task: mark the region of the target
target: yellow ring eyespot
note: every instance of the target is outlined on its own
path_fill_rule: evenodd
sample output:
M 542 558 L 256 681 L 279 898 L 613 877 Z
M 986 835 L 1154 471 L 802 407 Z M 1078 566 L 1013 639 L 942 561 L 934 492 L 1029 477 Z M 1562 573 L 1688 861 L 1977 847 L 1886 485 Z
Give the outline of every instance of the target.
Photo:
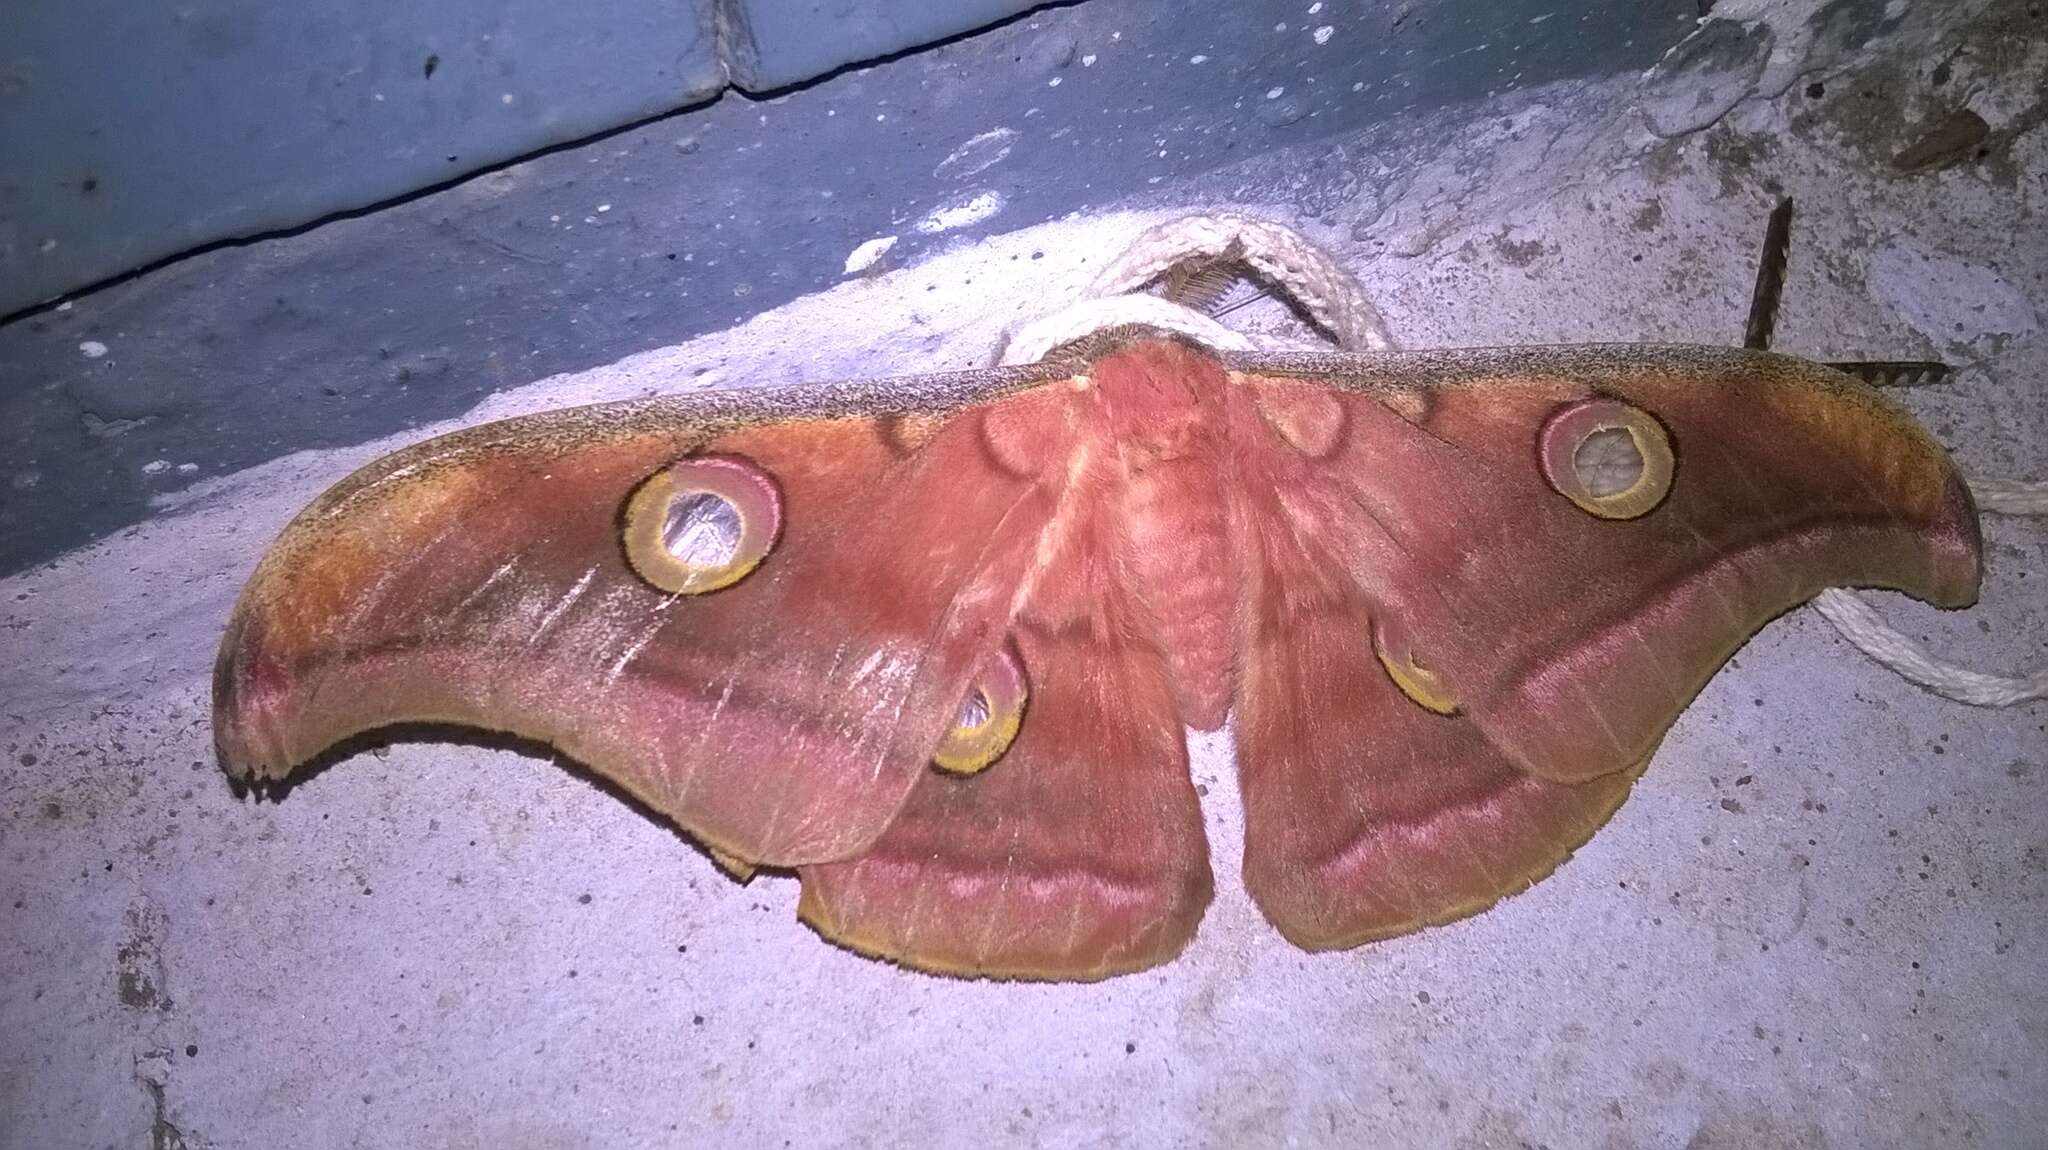
M 1602 519 L 1625 520 L 1644 516 L 1660 505 L 1672 488 L 1675 459 L 1668 431 L 1651 413 L 1617 400 L 1596 397 L 1563 406 L 1546 420 L 1539 434 L 1538 453 L 1540 467 L 1548 485 L 1586 512 Z
M 734 456 L 686 457 L 644 479 L 626 503 L 622 536 L 626 558 L 636 574 L 654 587 L 673 594 L 703 594 L 732 585 L 748 575 L 776 545 L 781 527 L 781 497 L 773 479 L 752 463 Z
M 1022 665 L 1013 650 L 1006 645 L 987 660 L 979 677 L 964 698 L 954 724 L 933 755 L 933 765 L 954 774 L 973 774 L 991 765 L 1005 753 L 1017 735 L 1029 692 Z
M 1384 623 L 1376 623 L 1373 632 L 1374 651 L 1390 679 L 1403 694 L 1418 705 L 1436 714 L 1449 716 L 1458 712 L 1458 702 L 1440 676 L 1414 658 L 1398 628 Z

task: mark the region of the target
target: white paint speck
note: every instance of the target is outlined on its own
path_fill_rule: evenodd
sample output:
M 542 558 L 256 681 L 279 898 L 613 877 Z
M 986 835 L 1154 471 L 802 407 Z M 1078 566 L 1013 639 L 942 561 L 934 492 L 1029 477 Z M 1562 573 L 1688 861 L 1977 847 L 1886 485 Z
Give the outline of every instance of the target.
M 1335 28 L 1330 25 L 1324 25 L 1315 29 L 1312 34 L 1312 38 L 1317 45 L 1326 45 L 1334 34 Z
M 844 274 L 851 275 L 861 272 L 872 266 L 889 250 L 896 244 L 898 237 L 894 235 L 888 235 L 867 240 L 854 249 L 845 260 Z
M 1062 82 L 1062 77 L 1055 76 L 1049 79 L 1047 83 L 1047 87 L 1058 87 Z
M 197 474 L 199 470 L 199 465 L 191 462 L 178 464 L 176 469 L 179 474 L 187 476 Z
M 886 113 L 878 113 L 876 116 L 876 122 L 882 122 L 886 120 Z
M 1008 157 L 1018 132 L 1008 128 L 997 128 L 976 135 L 965 141 L 935 167 L 934 177 L 949 179 L 964 179 L 977 174 Z
M 1287 31 L 1290 26 L 1285 22 L 1280 22 L 1275 25 L 1273 30 L 1277 33 L 1283 33 Z
M 500 99 L 502 105 L 509 106 L 515 102 L 515 97 L 511 92 L 502 93 Z
M 1359 81 L 1353 83 L 1351 90 L 1354 92 L 1362 92 L 1365 86 L 1364 81 Z
M 67 312 L 73 309 L 73 301 L 67 300 L 59 304 L 55 310 L 59 312 Z
M 105 356 L 109 349 L 105 343 L 95 340 L 87 340 L 78 345 L 80 351 L 85 357 L 95 359 Z
M 1276 86 L 1266 91 L 1265 98 L 1270 100 L 1277 99 L 1284 95 L 1285 90 L 1283 86 Z
M 607 202 L 597 206 L 596 211 L 600 213 L 605 213 L 612 210 L 612 205 Z
M 1081 57 L 1081 62 L 1084 67 L 1091 67 L 1096 62 L 1097 56 L 1093 54 L 1088 54 Z
M 921 234 L 935 234 L 979 223 L 999 213 L 1005 204 L 1003 199 L 998 193 L 985 191 L 962 200 L 958 200 L 934 209 L 913 225 Z
M 169 470 L 171 465 L 167 460 L 157 459 L 143 465 L 140 471 L 145 475 L 157 475 Z
M 1195 54 L 1188 58 L 1188 63 L 1192 65 L 1198 65 L 1206 62 L 1210 58 L 1204 54 Z
M 1311 4 L 1307 10 L 1307 14 L 1311 16 L 1317 15 L 1323 9 L 1324 5 L 1320 0 L 1318 2 Z

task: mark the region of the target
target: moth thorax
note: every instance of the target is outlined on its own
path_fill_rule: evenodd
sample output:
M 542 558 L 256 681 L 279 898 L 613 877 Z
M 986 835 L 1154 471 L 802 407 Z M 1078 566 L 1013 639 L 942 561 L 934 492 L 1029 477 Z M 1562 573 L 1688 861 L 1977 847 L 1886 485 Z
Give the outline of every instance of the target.
M 1221 725 L 1232 695 L 1233 610 L 1236 583 L 1222 475 L 1214 461 L 1200 454 L 1164 462 L 1131 479 L 1125 509 L 1132 551 L 1125 561 L 1153 622 L 1156 640 L 1167 656 L 1184 722 L 1205 731 Z

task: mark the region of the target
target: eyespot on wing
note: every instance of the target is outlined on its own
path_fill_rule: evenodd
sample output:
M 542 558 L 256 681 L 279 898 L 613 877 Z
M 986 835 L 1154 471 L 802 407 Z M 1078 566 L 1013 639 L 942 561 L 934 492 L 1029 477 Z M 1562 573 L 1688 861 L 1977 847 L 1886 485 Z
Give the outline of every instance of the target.
M 658 589 L 675 594 L 698 595 L 729 587 L 749 575 L 773 549 L 781 534 L 781 495 L 773 479 L 753 463 L 735 456 L 706 455 L 681 459 L 646 478 L 627 500 L 621 537 L 628 562 L 638 576 Z

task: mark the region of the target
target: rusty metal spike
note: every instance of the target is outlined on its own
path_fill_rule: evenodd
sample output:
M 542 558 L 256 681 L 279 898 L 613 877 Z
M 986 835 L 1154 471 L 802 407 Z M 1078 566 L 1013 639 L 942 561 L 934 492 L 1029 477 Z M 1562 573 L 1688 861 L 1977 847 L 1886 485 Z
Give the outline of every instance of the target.
M 1771 343 L 1784 282 L 1789 244 L 1789 230 L 1794 202 L 1788 197 L 1781 199 L 1770 215 L 1762 250 L 1749 313 L 1745 327 L 1744 348 L 1767 351 Z
M 1744 348 L 1768 351 L 1774 332 L 1777 313 L 1782 294 L 1789 249 L 1789 230 L 1794 203 L 1789 197 L 1781 199 L 1769 217 L 1744 337 Z M 1857 360 L 1832 362 L 1827 365 L 1877 387 L 1934 386 L 1946 381 L 1951 372 L 1947 365 L 1931 361 Z
M 1831 361 L 1827 366 L 1846 373 L 1876 387 L 1904 387 L 1935 386 L 1946 382 L 1952 371 L 1947 364 L 1931 361 L 1871 361 Z
M 1241 264 L 1234 260 L 1213 259 L 1176 265 L 1161 276 L 1160 284 L 1164 298 L 1205 314 L 1214 314 L 1230 292 L 1245 275 Z

